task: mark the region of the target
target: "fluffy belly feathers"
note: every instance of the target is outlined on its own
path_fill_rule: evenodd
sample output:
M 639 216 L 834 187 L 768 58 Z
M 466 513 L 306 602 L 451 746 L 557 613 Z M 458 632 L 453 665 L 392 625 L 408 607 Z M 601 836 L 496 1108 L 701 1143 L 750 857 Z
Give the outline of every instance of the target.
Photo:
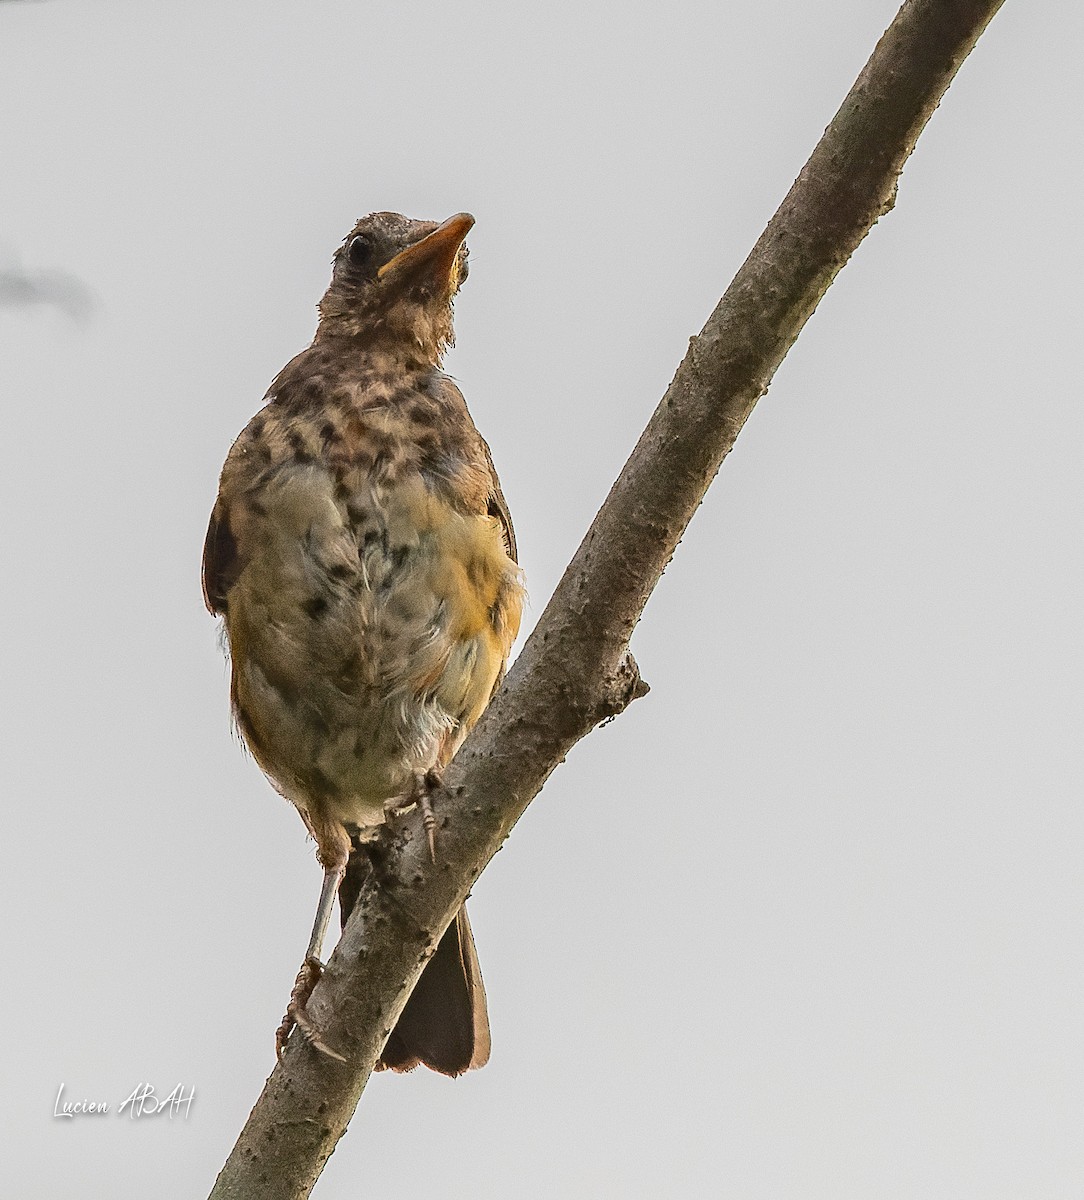
M 233 662 L 233 698 L 238 720 L 257 761 L 283 794 L 305 812 L 314 811 L 363 828 L 383 821 L 385 801 L 409 792 L 415 773 L 447 762 L 488 701 L 518 628 L 523 601 L 518 569 L 506 553 L 497 519 L 458 512 L 417 473 L 385 485 L 363 474 L 336 478 L 324 465 L 312 464 L 286 467 L 234 523 L 246 564 L 230 593 L 226 622 Z

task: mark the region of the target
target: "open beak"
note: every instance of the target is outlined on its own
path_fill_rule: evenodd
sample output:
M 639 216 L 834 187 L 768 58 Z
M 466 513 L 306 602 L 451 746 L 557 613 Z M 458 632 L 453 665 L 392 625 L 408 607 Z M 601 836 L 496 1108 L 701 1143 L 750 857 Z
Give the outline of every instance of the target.
M 424 273 L 439 284 L 450 284 L 454 290 L 456 280 L 453 275 L 461 245 L 475 222 L 470 213 L 459 213 L 446 220 L 430 233 L 402 251 L 378 270 L 378 278 L 382 280 L 391 275 L 402 277 L 418 272 Z

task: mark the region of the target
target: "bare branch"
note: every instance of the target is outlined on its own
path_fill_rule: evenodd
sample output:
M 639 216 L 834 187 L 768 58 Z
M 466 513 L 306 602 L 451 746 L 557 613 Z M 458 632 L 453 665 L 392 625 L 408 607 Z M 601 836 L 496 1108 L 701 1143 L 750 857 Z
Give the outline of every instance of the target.
M 213 1198 L 286 1200 L 307 1196 L 352 1115 L 378 1054 L 427 958 L 473 883 L 545 780 L 576 741 L 645 690 L 626 648 L 641 611 L 701 499 L 753 407 L 824 292 L 870 228 L 894 203 L 897 176 L 940 98 L 1002 0 L 908 0 L 881 41 L 801 174 L 687 355 L 501 690 L 455 759 L 434 802 L 441 819 L 439 864 L 430 864 L 419 824 L 388 838 L 381 877 L 366 887 L 309 1008 L 328 1041 L 348 1062 L 335 1063 L 295 1037 L 271 1076 L 212 1192 Z

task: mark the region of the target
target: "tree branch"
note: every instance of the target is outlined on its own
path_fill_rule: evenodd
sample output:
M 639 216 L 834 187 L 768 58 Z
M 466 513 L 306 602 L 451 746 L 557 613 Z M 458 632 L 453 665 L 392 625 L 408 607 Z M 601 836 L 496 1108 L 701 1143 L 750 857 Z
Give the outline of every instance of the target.
M 308 1195 L 356 1107 L 375 1060 L 425 962 L 472 885 L 555 766 L 582 736 L 646 691 L 627 648 L 631 634 L 652 591 L 701 499 L 759 397 L 828 286 L 873 224 L 894 205 L 897 176 L 940 98 L 1002 0 L 908 0 L 882 39 L 802 172 L 684 360 L 503 686 L 447 771 L 444 789 L 433 798 L 440 821 L 438 864 L 430 865 L 419 823 L 387 833 L 380 878 L 369 880 L 309 1007 L 325 1038 L 348 1062 L 336 1063 L 294 1036 L 271 1076 L 212 1192 L 214 1200 L 291 1200 Z

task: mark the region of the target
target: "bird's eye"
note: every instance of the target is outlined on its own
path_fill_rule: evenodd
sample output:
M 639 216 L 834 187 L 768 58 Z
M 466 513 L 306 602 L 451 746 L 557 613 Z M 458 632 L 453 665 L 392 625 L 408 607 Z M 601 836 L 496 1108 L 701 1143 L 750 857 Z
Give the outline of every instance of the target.
M 356 235 L 350 240 L 347 251 L 350 262 L 355 266 L 365 266 L 372 254 L 372 244 L 369 238 L 363 235 Z

